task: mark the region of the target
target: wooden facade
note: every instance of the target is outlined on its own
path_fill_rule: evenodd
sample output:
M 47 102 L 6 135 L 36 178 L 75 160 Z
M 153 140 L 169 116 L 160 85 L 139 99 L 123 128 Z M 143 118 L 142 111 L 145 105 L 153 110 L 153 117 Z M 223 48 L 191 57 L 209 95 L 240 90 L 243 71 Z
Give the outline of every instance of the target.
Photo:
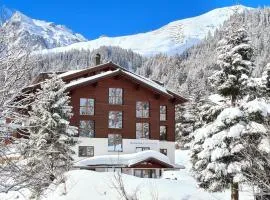
M 95 138 L 108 138 L 108 134 L 121 134 L 123 139 L 136 139 L 136 123 L 149 123 L 150 132 L 149 135 L 149 139 L 160 140 L 160 126 L 165 126 L 167 133 L 166 141 L 175 141 L 175 105 L 186 102 L 187 100 L 180 96 L 168 90 L 165 92 L 158 89 L 149 84 L 145 83 L 142 77 L 137 78 L 135 74 L 131 75 L 126 74 L 127 70 L 111 62 L 110 62 L 93 67 L 80 70 L 76 70 L 64 73 L 58 73 L 62 80 L 68 84 L 78 80 L 90 77 L 107 72 L 114 72 L 105 76 L 79 84 L 75 84 L 67 88 L 70 96 L 74 115 L 71 119 L 71 124 L 78 127 L 81 120 L 94 120 Z M 123 127 L 120 129 L 108 128 L 108 115 L 109 111 L 122 111 Z M 94 99 L 94 115 L 80 115 L 80 98 Z M 115 105 L 109 104 L 109 88 L 121 88 L 123 92 L 123 101 L 121 105 Z M 149 117 L 145 118 L 136 118 L 136 101 L 142 101 L 149 102 Z M 41 73 L 32 83 L 32 85 L 25 89 L 32 91 L 39 87 L 40 82 L 44 81 L 48 76 L 48 74 Z M 166 120 L 161 122 L 160 118 L 160 106 L 166 106 Z
M 122 135 L 122 138 L 136 139 L 136 122 L 146 122 L 150 124 L 150 139 L 160 140 L 159 129 L 161 125 L 167 126 L 167 141 L 175 141 L 175 103 L 171 101 L 171 99 L 165 96 L 156 93 L 148 89 L 142 85 L 139 85 L 131 81 L 128 77 L 120 76 L 114 76 L 112 77 L 106 77 L 97 81 L 97 82 L 78 87 L 71 89 L 70 93 L 73 110 L 74 115 L 71 120 L 71 125 L 79 126 L 80 120 L 94 120 L 95 124 L 95 137 L 100 138 L 107 138 L 109 133 L 118 133 Z M 123 127 L 120 129 L 112 129 L 108 128 L 108 115 L 109 111 L 122 111 L 123 115 Z M 80 98 L 90 98 L 95 100 L 94 116 L 86 115 L 80 115 Z M 109 88 L 123 88 L 123 105 L 113 105 L 109 104 Z M 150 118 L 136 118 L 136 101 L 145 101 L 149 102 L 150 109 L 149 110 Z M 160 121 L 160 105 L 166 106 L 167 110 L 167 121 Z

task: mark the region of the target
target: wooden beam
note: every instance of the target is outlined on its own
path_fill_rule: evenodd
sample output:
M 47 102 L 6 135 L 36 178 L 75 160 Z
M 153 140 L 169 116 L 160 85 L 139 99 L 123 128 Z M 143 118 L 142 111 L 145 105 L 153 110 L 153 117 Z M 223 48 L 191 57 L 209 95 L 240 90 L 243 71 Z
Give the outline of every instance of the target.
M 120 79 L 120 77 L 121 76 L 117 75 L 115 76 L 114 77 L 115 81 L 116 80 Z
M 95 82 L 91 84 L 93 87 L 97 87 L 98 86 L 98 82 Z
M 155 95 L 155 99 L 158 99 L 156 100 L 160 99 L 160 94 L 155 94 L 154 97 Z
M 170 101 L 171 103 L 175 103 L 176 101 L 176 99 L 175 98 L 171 98 Z
M 139 90 L 140 88 L 140 84 L 136 84 L 135 87 L 136 90 Z

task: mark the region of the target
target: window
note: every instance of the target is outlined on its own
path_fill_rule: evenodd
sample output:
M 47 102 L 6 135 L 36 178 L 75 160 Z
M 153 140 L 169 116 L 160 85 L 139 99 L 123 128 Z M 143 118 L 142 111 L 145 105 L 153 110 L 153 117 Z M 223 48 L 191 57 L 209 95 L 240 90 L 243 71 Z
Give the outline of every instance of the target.
M 167 149 L 160 149 L 160 153 L 161 153 L 167 156 Z
M 79 157 L 93 157 L 94 155 L 94 147 L 92 146 L 79 146 Z
M 149 116 L 149 102 L 143 102 L 140 101 L 136 102 L 136 117 L 139 118 L 148 118 Z
M 120 134 L 108 134 L 108 151 L 114 151 L 118 152 L 123 150 L 122 147 L 122 135 Z
M 136 138 L 139 139 L 146 138 L 144 139 L 149 139 L 149 123 L 136 123 Z
M 82 137 L 88 137 L 93 138 L 95 136 L 94 121 L 92 120 L 82 120 L 80 121 L 79 132 L 79 136 Z
M 136 147 L 136 152 L 147 151 L 145 150 L 150 150 L 150 147 Z
M 160 106 L 160 121 L 166 121 L 166 115 L 167 115 L 166 111 L 166 109 L 167 111 L 166 106 Z
M 114 104 L 121 105 L 123 102 L 123 92 L 122 88 L 109 88 L 109 104 Z
M 156 175 L 156 170 L 154 169 L 134 169 L 134 176 L 142 178 L 154 178 L 158 177 Z
M 80 115 L 94 115 L 94 99 L 82 98 L 80 98 Z
M 167 127 L 165 126 L 160 126 L 160 140 L 167 140 Z
M 114 128 L 121 129 L 122 127 L 122 112 L 120 111 L 109 111 L 109 128 Z

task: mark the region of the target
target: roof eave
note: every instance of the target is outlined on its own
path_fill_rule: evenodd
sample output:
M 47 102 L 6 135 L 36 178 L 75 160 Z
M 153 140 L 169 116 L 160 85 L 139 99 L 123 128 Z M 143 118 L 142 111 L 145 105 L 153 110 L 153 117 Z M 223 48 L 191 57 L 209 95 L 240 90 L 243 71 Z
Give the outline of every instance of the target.
M 162 161 L 154 157 L 149 157 L 149 158 L 142 160 L 138 162 L 132 164 L 127 167 L 130 167 L 131 168 L 141 163 L 146 162 L 152 160 L 156 161 L 158 163 L 167 167 L 168 168 L 176 168 L 174 166 L 168 163 Z

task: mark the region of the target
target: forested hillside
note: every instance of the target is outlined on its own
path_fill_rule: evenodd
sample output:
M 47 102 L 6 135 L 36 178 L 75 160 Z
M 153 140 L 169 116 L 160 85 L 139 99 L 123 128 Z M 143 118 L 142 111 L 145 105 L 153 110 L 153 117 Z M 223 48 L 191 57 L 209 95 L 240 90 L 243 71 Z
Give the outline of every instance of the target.
M 92 51 L 88 50 L 73 50 L 64 52 L 35 55 L 35 56 L 38 61 L 35 65 L 35 75 L 41 71 L 65 71 L 69 69 L 76 69 L 83 68 L 94 65 L 94 56 L 96 53 L 100 53 L 102 57 L 102 61 L 105 62 L 110 60 L 126 68 L 148 77 L 154 79 L 164 82 L 167 87 L 177 91 L 186 96 L 202 94 L 207 94 L 209 91 L 208 82 L 208 78 L 216 67 L 214 64 L 217 58 L 216 52 L 217 42 L 221 39 L 224 28 L 230 26 L 232 19 L 229 19 L 213 36 L 209 34 L 208 37 L 199 44 L 190 48 L 180 55 L 169 56 L 162 54 L 157 55 L 153 57 L 144 57 L 130 50 L 121 49 L 120 47 L 106 47 L 104 46 Z M 255 67 L 253 71 L 253 75 L 256 76 L 260 75 L 265 66 L 270 60 L 269 56 L 270 52 L 270 46 L 268 45 L 270 40 L 270 8 L 263 8 L 247 11 L 238 16 L 247 29 L 251 42 L 255 49 L 255 54 L 254 58 Z M 236 17 L 235 15 L 230 18 Z
M 181 93 L 183 93 L 188 96 L 198 93 L 208 93 L 209 89 L 208 84 L 208 78 L 216 68 L 215 63 L 217 59 L 217 51 L 216 53 L 217 42 L 221 39 L 224 28 L 230 26 L 232 19 L 229 19 L 220 30 L 215 32 L 214 36 L 209 35 L 203 42 L 189 49 L 180 55 L 169 57 L 163 55 L 159 55 L 148 59 L 144 62 L 142 67 L 137 72 L 143 75 L 145 75 L 151 78 L 161 80 L 169 87 L 177 90 Z M 253 76 L 257 76 L 261 74 L 266 65 L 270 60 L 270 48 L 269 44 L 270 40 L 270 8 L 264 8 L 262 9 L 258 9 L 247 11 L 239 16 L 241 21 L 246 26 L 252 45 L 255 49 L 255 54 L 254 58 L 255 67 L 253 71 Z

